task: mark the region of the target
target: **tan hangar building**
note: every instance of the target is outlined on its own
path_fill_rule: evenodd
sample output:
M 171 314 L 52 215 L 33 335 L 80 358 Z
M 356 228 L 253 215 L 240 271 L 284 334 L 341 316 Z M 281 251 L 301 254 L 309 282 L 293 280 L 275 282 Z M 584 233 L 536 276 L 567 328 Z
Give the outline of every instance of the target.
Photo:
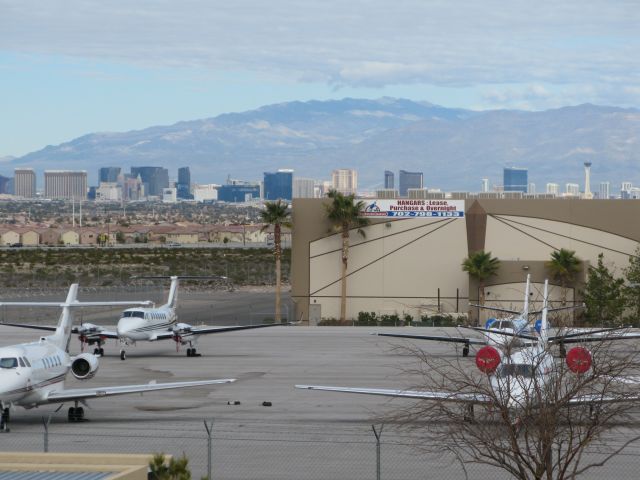
M 628 264 L 629 256 L 635 253 L 640 241 L 640 200 L 622 200 L 544 199 L 464 199 L 464 218 L 413 218 L 377 217 L 365 229 L 364 239 L 354 230 L 350 232 L 347 298 L 347 318 L 356 318 L 361 311 L 383 314 L 410 314 L 417 320 L 422 315 L 440 312 L 476 315 L 469 305 L 478 301 L 478 285 L 460 266 L 470 252 L 481 250 L 489 251 L 502 262 L 498 274 L 490 279 L 486 290 L 486 304 L 516 309 L 521 307 L 527 272 L 532 275 L 534 301 L 540 299 L 541 285 L 549 275 L 545 267 L 553 251 L 562 248 L 573 250 L 585 264 L 575 292 L 569 290 L 568 301 L 579 301 L 578 295 L 588 264 L 595 264 L 600 253 L 604 253 L 605 263 L 619 275 Z M 292 295 L 296 319 L 316 324 L 320 319 L 339 318 L 341 277 L 341 234 L 331 233 L 323 204 L 328 199 L 294 199 L 292 214 Z M 557 301 L 561 298 L 560 287 L 551 285 L 550 299 Z

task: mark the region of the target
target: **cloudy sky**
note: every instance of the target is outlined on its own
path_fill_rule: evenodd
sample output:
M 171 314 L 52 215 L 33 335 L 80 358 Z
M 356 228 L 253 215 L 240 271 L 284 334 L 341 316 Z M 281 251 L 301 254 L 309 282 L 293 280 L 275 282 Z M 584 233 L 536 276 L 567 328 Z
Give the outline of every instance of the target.
M 122 131 L 246 110 L 267 104 L 293 100 L 393 96 L 428 101 L 446 106 L 478 109 L 511 108 L 538 110 L 587 102 L 640 108 L 640 0 L 509 0 L 270 0 L 0 0 L 0 139 L 0 155 L 19 155 L 96 131 Z

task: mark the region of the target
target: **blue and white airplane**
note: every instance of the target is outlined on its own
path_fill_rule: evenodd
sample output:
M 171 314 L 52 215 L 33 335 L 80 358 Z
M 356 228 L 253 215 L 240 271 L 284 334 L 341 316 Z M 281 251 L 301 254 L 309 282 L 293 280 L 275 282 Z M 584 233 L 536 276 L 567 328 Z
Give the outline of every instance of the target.
M 73 311 L 78 307 L 92 306 L 120 305 L 126 302 L 79 302 L 77 298 L 78 284 L 73 284 L 70 288 L 65 302 L 57 304 L 62 310 L 57 327 L 52 335 L 42 337 L 37 341 L 9 346 L 0 348 L 0 430 L 7 432 L 11 407 L 19 406 L 28 409 L 42 405 L 59 403 L 74 402 L 75 406 L 68 409 L 68 421 L 81 421 L 84 417 L 84 408 L 77 405 L 87 399 L 153 391 L 230 383 L 236 379 L 227 379 L 162 383 L 69 389 L 64 389 L 64 382 L 69 371 L 78 380 L 88 380 L 98 372 L 99 360 L 94 354 L 86 353 L 71 357 L 68 350 L 74 317 Z
M 523 309 L 519 311 L 495 307 L 476 305 L 471 306 L 493 311 L 509 314 L 510 316 L 501 319 L 491 318 L 486 321 L 484 328 L 462 326 L 458 327 L 475 331 L 482 335 L 482 338 L 472 337 L 442 336 L 389 333 L 372 333 L 379 336 L 427 340 L 463 344 L 462 355 L 466 358 L 469 354 L 471 345 L 489 345 L 504 350 L 508 350 L 512 348 L 525 346 L 537 341 L 536 333 L 540 328 L 541 319 L 533 324 L 530 321 L 530 316 L 540 315 L 543 311 L 529 311 L 530 274 L 528 273 L 524 296 Z M 565 344 L 600 340 L 611 337 L 607 335 L 596 337 L 597 334 L 610 332 L 617 329 L 607 328 L 607 329 L 564 332 L 560 335 L 554 336 L 549 336 L 549 342 L 560 344 L 562 352 Z M 548 313 L 579 308 L 583 308 L 579 306 L 547 308 Z M 626 338 L 634 338 L 633 334 L 625 334 Z

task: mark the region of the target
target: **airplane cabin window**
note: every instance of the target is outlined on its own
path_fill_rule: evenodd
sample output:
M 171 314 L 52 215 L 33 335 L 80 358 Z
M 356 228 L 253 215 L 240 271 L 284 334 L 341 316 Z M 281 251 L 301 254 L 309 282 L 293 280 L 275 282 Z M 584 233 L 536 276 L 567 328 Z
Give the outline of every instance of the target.
M 10 369 L 13 368 L 17 368 L 18 364 L 18 362 L 16 358 L 0 358 L 0 368 Z

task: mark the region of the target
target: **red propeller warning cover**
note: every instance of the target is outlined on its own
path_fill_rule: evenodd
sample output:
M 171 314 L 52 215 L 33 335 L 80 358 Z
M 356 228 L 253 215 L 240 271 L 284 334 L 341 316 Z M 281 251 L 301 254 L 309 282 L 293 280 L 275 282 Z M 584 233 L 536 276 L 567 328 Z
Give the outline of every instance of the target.
M 476 366 L 481 372 L 489 374 L 494 372 L 500 363 L 501 359 L 500 353 L 497 350 L 497 349 L 491 346 L 485 346 L 478 351 L 476 355 Z
M 566 363 L 568 367 L 572 372 L 581 374 L 587 372 L 590 368 L 592 364 L 592 358 L 590 352 L 584 347 L 574 347 L 567 353 L 566 358 Z

